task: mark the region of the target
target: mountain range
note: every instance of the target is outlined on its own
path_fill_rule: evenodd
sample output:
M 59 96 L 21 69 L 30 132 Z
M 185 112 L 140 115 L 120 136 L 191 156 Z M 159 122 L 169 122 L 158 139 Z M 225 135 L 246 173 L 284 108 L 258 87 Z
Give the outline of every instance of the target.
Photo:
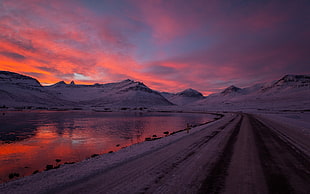
M 178 93 L 171 93 L 155 91 L 148 87 L 143 83 L 127 79 L 120 82 L 103 84 L 83 85 L 75 84 L 73 80 L 69 85 L 63 81 L 50 86 L 42 86 L 39 81 L 31 77 L 8 71 L 0 71 L 0 107 L 19 107 L 40 108 L 63 107 L 73 107 L 77 108 L 92 107 L 100 108 L 123 107 L 133 108 L 142 107 L 198 107 L 207 109 L 214 108 L 221 108 L 225 109 L 241 107 L 251 107 L 255 108 L 262 107 L 266 108 L 271 107 L 310 109 L 310 75 L 286 75 L 280 79 L 272 82 L 259 84 L 244 88 L 240 88 L 233 85 L 228 87 L 221 92 L 207 96 L 203 96 L 200 92 L 190 88 Z

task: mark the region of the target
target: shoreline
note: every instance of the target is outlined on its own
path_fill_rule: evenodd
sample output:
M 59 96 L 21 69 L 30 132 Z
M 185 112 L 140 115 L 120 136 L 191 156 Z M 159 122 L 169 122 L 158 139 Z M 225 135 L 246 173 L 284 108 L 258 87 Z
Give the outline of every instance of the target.
M 117 151 L 117 152 L 102 154 L 92 158 L 86 159 L 76 163 L 72 164 L 68 164 L 62 165 L 58 168 L 40 172 L 39 173 L 23 177 L 11 181 L 5 182 L 0 184 L 0 191 L 4 188 L 9 187 L 16 184 L 30 184 L 34 181 L 40 181 L 40 180 L 48 177 L 54 179 L 53 177 L 62 177 L 61 179 L 73 181 L 79 177 L 93 176 L 104 171 L 119 165 L 151 153 L 168 145 L 173 144 L 177 142 L 181 139 L 189 135 L 196 133 L 205 128 L 216 123 L 222 119 L 218 119 L 203 125 L 192 128 L 189 134 L 184 130 L 182 130 L 177 133 L 158 139 L 154 141 L 145 141 L 128 146 Z M 63 181 L 57 183 L 57 180 L 49 181 L 48 180 L 45 182 L 53 185 L 58 184 L 63 184 Z M 74 176 L 69 174 L 75 174 Z M 56 181 L 56 183 L 52 182 Z
M 185 130 L 184 128 L 182 129 L 173 131 L 169 131 L 169 135 L 164 134 L 155 137 L 149 136 L 149 138 L 146 138 L 139 142 L 134 142 L 134 144 L 124 144 L 120 146 L 119 144 L 115 144 L 116 147 L 107 148 L 102 152 L 93 152 L 83 158 L 79 160 L 63 160 L 63 158 L 59 157 L 55 157 L 55 159 L 59 158 L 63 161 L 59 162 L 55 163 L 56 162 L 41 163 L 43 168 L 40 167 L 38 168 L 34 166 L 30 166 L 31 170 L 27 172 L 25 171 L 13 170 L 11 174 L 14 175 L 12 179 L 10 178 L 11 179 L 5 178 L 10 174 L 4 174 L 3 179 L 0 184 L 6 183 L 24 178 L 25 177 L 32 176 L 30 175 L 44 172 L 49 171 L 53 169 L 59 168 L 65 165 L 79 163 L 92 158 L 99 157 L 103 155 L 110 155 L 120 151 L 121 150 L 133 145 L 156 140 L 157 141 L 168 136 L 175 135 L 173 134 L 179 133 Z M 221 114 L 217 113 L 203 113 L 205 114 L 212 115 L 211 120 L 204 123 L 200 123 L 195 125 L 195 127 L 207 124 L 211 122 L 213 122 L 221 118 L 222 116 Z M 29 112 L 41 112 L 41 110 L 32 110 Z M 27 114 L 28 110 L 24 112 Z M 86 112 L 93 112 L 90 110 Z M 177 112 L 175 112 L 181 114 L 183 113 Z M 19 174 L 16 177 L 15 174 Z M 135 112 L 131 112 L 129 113 L 133 113 Z M 85 110 L 81 111 L 84 112 Z M 29 163 L 28 165 L 25 166 L 29 166 Z M 67 111 L 70 112 L 72 111 Z M 115 112 L 118 113 L 120 112 Z M 187 113 L 189 112 L 184 112 Z M 22 165 L 21 168 L 23 167 Z

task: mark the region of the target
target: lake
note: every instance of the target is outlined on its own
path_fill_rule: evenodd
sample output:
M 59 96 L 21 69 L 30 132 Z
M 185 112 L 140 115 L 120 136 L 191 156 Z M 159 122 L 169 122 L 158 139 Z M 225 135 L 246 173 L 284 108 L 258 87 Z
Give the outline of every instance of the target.
M 102 154 L 117 150 L 130 145 L 144 141 L 149 137 L 161 137 L 165 136 L 164 132 L 169 131 L 170 133 L 176 131 L 186 128 L 187 122 L 191 125 L 205 123 L 214 119 L 217 116 L 209 114 L 187 113 L 170 113 L 146 112 L 136 113 L 80 111 L 31 111 L 27 112 L 23 111 L 5 111 L 0 113 L 0 183 L 9 180 L 9 173 L 13 178 L 29 175 L 36 171 L 43 171 L 47 165 L 57 166 L 66 162 L 78 162 L 90 157 L 94 154 Z

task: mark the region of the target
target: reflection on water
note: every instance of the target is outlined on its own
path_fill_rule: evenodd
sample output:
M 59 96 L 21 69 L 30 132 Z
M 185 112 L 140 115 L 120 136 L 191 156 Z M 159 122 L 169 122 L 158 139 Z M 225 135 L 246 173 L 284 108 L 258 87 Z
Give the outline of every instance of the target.
M 205 114 L 173 113 L 111 113 L 84 111 L 71 111 L 61 112 L 39 111 L 33 111 L 31 112 L 6 112 L 0 116 L 0 182 L 7 181 L 9 173 L 18 173 L 22 176 L 31 175 L 35 170 L 43 171 L 47 164 L 54 165 L 62 164 L 66 162 L 75 162 L 80 161 L 94 154 L 100 154 L 119 149 L 128 145 L 143 141 L 146 137 L 150 137 L 154 135 L 158 137 L 164 136 L 163 132 L 167 131 L 171 132 L 186 128 L 186 123 L 195 124 L 203 123 L 211 120 L 214 116 Z

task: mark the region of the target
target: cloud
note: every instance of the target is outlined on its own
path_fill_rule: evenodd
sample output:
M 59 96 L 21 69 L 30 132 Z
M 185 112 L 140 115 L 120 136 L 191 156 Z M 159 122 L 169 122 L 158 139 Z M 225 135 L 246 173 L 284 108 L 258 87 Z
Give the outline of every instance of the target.
M 23 74 L 37 78 L 43 78 L 46 76 L 44 74 L 35 72 L 22 72 Z
M 29 39 L 24 39 L 20 37 L 19 38 L 19 39 L 11 37 L 6 36 L 4 35 L 0 35 L 0 41 L 4 43 L 5 44 L 9 44 L 23 50 L 28 51 L 35 52 L 35 48 L 34 48 L 31 40 Z
M 8 57 L 19 61 L 20 60 L 24 60 L 26 57 L 20 54 L 12 52 L 1 51 L 0 54 L 0 55 Z
M 149 67 L 146 71 L 153 74 L 157 74 L 161 76 L 172 76 L 173 74 L 178 72 L 178 70 L 172 67 L 162 65 L 158 64 L 160 65 L 153 65 Z
M 84 74 L 75 73 L 74 72 L 73 77 L 75 80 L 83 81 L 87 81 L 92 80 L 92 78 L 88 76 L 82 75 Z
M 54 73 L 58 73 L 60 72 L 56 69 L 52 67 L 37 66 L 36 67 L 36 68 L 42 70 L 46 72 L 56 74 Z
M 256 82 L 273 80 L 287 73 L 310 73 L 309 61 L 310 29 L 308 24 L 309 18 L 308 10 L 309 2 L 305 1 L 206 1 L 202 0 L 188 1 L 183 0 L 133 1 L 57 1 L 39 1 L 35 0 L 19 1 L 11 1 L 5 0 L 0 2 L 0 69 L 21 72 L 30 72 L 44 83 L 50 83 L 64 79 L 68 82 L 76 78 L 80 83 L 111 82 L 129 78 L 141 81 L 158 90 L 169 90 L 176 92 L 192 87 L 206 93 L 218 91 L 228 84 L 233 84 L 243 87 Z

